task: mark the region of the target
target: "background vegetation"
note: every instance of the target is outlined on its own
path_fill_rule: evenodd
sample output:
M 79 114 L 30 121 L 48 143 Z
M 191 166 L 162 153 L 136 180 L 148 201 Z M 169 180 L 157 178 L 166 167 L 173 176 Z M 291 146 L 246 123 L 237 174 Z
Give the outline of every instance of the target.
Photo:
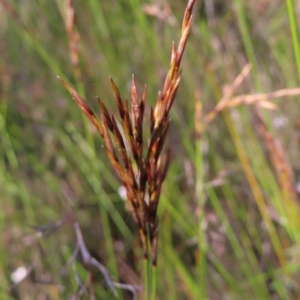
M 24 1 L 0 0 L 0 174 L 0 299 L 69 299 L 79 289 L 77 276 L 85 279 L 86 273 L 79 262 L 60 274 L 75 248 L 75 235 L 71 225 L 57 226 L 59 221 L 67 218 L 71 207 L 77 214 L 88 249 L 113 275 L 117 281 L 132 285 L 142 285 L 141 251 L 136 227 L 119 194 L 120 183 L 116 180 L 102 148 L 100 138 L 57 79 L 57 75 L 69 81 L 98 113 L 96 94 L 112 111 L 116 111 L 108 77 L 112 75 L 123 95 L 130 95 L 131 74 L 134 73 L 140 90 L 147 83 L 147 103 L 153 105 L 169 66 L 172 41 L 178 42 L 182 17 L 187 1 L 95 0 L 73 1 L 75 20 L 73 32 L 80 34 L 79 49 L 70 51 L 70 36 L 66 31 L 67 1 L 28 0 Z M 252 63 L 252 70 L 235 91 L 235 95 L 264 93 L 289 88 L 282 94 L 298 94 L 292 89 L 300 85 L 300 58 L 298 32 L 299 2 L 277 0 L 233 1 L 206 1 L 196 3 L 192 29 L 182 64 L 182 82 L 171 114 L 172 120 L 168 142 L 172 150 L 172 163 L 162 191 L 159 208 L 158 299 L 285 299 L 300 299 L 299 272 L 300 268 L 299 203 L 297 190 L 299 177 L 299 103 L 297 97 L 269 100 L 277 105 L 277 110 L 263 109 L 262 105 L 272 108 L 269 101 L 248 106 L 244 97 L 242 105 L 213 110 L 224 94 L 224 87 L 230 85 L 248 62 Z M 95 292 L 98 299 L 112 299 L 112 292 L 106 288 L 101 274 L 95 274 Z M 32 270 L 23 281 L 13 286 L 10 276 L 20 265 Z M 212 110 L 217 115 L 200 134 L 202 121 Z M 119 298 L 132 299 L 132 293 L 119 293 Z M 71 57 L 72 51 L 79 54 L 79 63 Z M 150 122 L 148 106 L 145 121 Z

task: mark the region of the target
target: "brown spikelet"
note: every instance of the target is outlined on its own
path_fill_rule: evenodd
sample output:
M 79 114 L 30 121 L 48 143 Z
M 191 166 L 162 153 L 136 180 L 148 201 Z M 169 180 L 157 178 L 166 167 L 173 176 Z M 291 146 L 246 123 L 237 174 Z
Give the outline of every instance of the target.
M 74 100 L 82 111 L 87 116 L 97 129 L 102 136 L 102 130 L 99 122 L 92 110 L 84 99 L 72 88 L 63 80 L 59 77 L 58 76 L 59 79 L 70 93 L 72 96 Z
M 132 75 L 132 84 L 131 99 L 132 99 L 131 103 L 132 111 L 132 120 L 133 134 L 136 141 L 136 139 L 138 130 L 138 126 L 140 111 L 139 109 L 138 98 L 135 81 L 134 79 L 134 75 Z
M 170 123 L 170 119 L 164 126 L 164 127 L 161 134 L 155 145 L 154 144 L 155 150 L 155 157 L 154 155 L 155 160 L 158 160 L 159 158 L 164 145 L 168 131 Z
M 154 111 L 152 107 L 151 106 L 150 117 L 150 131 L 151 135 L 154 129 L 155 120 Z
M 145 84 L 143 91 L 141 101 L 139 105 L 140 113 L 140 124 L 141 128 L 139 129 L 142 129 L 142 125 L 144 116 L 144 112 L 146 99 L 146 86 Z
M 166 114 L 168 114 L 172 106 L 178 89 L 180 81 L 180 77 L 178 77 L 174 84 L 174 85 L 170 91 L 170 95 L 169 95 L 167 104 L 166 105 Z
M 127 154 L 126 148 L 124 142 L 123 137 L 121 133 L 115 120 L 114 116 L 112 116 L 113 130 L 113 135 L 115 142 L 116 147 L 119 153 L 124 164 L 125 170 L 128 166 L 129 162 L 129 158 Z
M 142 157 L 143 143 L 143 122 L 145 106 L 146 90 L 146 86 L 145 86 L 143 91 L 141 100 L 139 104 L 139 114 L 137 122 L 137 129 L 136 144 L 137 152 L 140 159 Z M 139 164 L 141 161 L 142 160 L 139 160 Z
M 101 116 L 106 125 L 112 133 L 113 129 L 113 126 L 110 115 L 109 114 L 105 106 L 101 101 L 99 97 L 96 99 L 98 99 L 98 103 L 101 111 Z
M 120 163 L 117 157 L 109 134 L 107 129 L 107 125 L 104 122 L 106 121 L 103 121 L 102 125 L 103 131 L 103 139 L 105 143 L 105 151 L 112 165 L 118 176 L 121 180 L 123 183 L 124 179 L 124 173 Z
M 134 158 L 137 163 L 138 160 L 138 156 L 139 158 L 138 151 L 135 141 L 132 126 L 130 119 L 129 110 L 128 100 L 126 99 L 125 98 L 125 103 L 124 118 L 122 121 L 122 127 L 124 131 L 126 138 L 128 142 Z
M 114 96 L 118 110 L 120 114 L 121 119 L 125 118 L 124 117 L 124 109 L 121 97 L 118 89 L 112 78 L 112 77 L 110 78 L 113 91 Z
M 191 25 L 192 17 L 193 16 L 189 15 L 185 22 L 186 27 L 183 27 L 183 30 L 181 40 L 180 40 L 176 55 L 176 66 L 180 64 L 182 57 L 187 41 L 190 30 Z M 177 72 L 178 68 L 175 68 L 176 72 Z M 175 73 L 176 75 L 178 74 L 176 73 Z
M 189 24 L 192 17 L 192 12 L 195 1 L 195 0 L 193 1 L 189 1 L 186 8 L 182 24 L 182 36 L 183 34 L 186 29 L 186 28 L 190 28 L 187 26 L 191 26 Z

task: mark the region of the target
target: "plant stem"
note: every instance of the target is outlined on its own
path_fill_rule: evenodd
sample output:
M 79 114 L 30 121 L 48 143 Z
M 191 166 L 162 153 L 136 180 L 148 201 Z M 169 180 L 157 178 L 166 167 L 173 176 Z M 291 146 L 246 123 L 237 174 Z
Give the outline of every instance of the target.
M 145 255 L 144 258 L 144 262 L 143 260 L 144 268 L 144 277 L 145 293 L 145 298 L 146 300 L 150 300 L 150 295 L 149 276 L 149 267 L 148 252 L 146 257 Z
M 207 269 L 206 262 L 207 250 L 207 246 L 205 234 L 205 204 L 204 181 L 203 151 L 202 148 L 203 129 L 202 116 L 202 107 L 201 96 L 198 90 L 195 95 L 196 96 L 195 107 L 195 131 L 196 135 L 195 142 L 195 157 L 196 175 L 195 196 L 197 200 L 198 220 L 197 228 L 198 244 L 198 250 L 196 259 L 197 263 L 196 267 L 197 269 L 197 280 L 199 283 L 199 288 L 197 292 L 197 299 L 206 299 L 206 289 L 207 285 L 206 280 L 207 276 L 206 275 Z
M 205 203 L 205 197 L 203 187 L 203 172 L 202 141 L 200 137 L 196 143 L 196 174 L 197 172 L 196 179 L 196 196 L 198 200 L 198 208 L 199 212 L 198 221 L 198 243 L 197 272 L 199 283 L 199 288 L 198 295 L 199 299 L 205 299 L 206 291 L 206 256 L 207 248 L 206 243 L 204 223 L 205 219 L 205 209 L 204 211 Z
M 295 18 L 295 8 L 294 1 L 292 0 L 286 0 L 287 7 L 289 20 L 290 24 L 290 30 L 291 30 L 293 46 L 295 55 L 296 63 L 298 74 L 298 79 L 300 79 L 300 56 L 299 41 L 297 29 L 297 22 Z
M 156 264 L 153 264 L 152 262 L 152 266 L 151 281 L 151 300 L 156 300 L 156 296 L 157 282 L 157 269 Z

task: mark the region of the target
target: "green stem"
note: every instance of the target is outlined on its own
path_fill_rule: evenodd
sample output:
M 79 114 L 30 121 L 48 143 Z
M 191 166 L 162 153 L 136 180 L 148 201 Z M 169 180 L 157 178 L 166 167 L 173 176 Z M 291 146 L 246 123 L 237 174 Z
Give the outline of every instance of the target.
M 292 0 L 286 0 L 287 7 L 289 19 L 293 45 L 295 55 L 296 63 L 298 74 L 298 79 L 300 79 L 300 54 L 299 39 L 297 29 L 297 23 L 295 17 L 295 8 L 294 1 Z
M 150 292 L 149 279 L 150 281 L 149 274 L 149 262 L 148 257 L 149 256 L 144 256 L 144 262 L 143 260 L 144 268 L 144 277 L 145 293 L 145 298 L 146 300 L 150 300 Z M 146 254 L 148 255 L 148 253 Z
M 199 299 L 206 299 L 206 286 L 207 288 L 206 279 L 206 255 L 207 249 L 205 235 L 204 220 L 205 214 L 204 216 L 205 199 L 203 183 L 204 178 L 203 169 L 202 143 L 202 141 L 200 137 L 196 144 L 196 155 L 195 159 L 196 163 L 196 196 L 198 200 L 198 208 L 199 212 L 198 223 L 198 245 L 197 272 L 199 284 L 199 288 L 198 295 Z
M 157 281 L 157 269 L 156 264 L 152 264 L 151 282 L 152 283 L 151 286 L 151 300 L 156 300 Z

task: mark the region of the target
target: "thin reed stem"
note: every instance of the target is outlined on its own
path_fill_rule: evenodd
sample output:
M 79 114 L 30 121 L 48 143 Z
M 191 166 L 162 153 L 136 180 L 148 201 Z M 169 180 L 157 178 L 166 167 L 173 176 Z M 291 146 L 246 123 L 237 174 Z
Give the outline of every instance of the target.
M 198 225 L 198 249 L 196 261 L 197 261 L 197 281 L 199 282 L 198 297 L 200 299 L 206 299 L 206 288 L 207 284 L 206 277 L 207 265 L 206 267 L 207 245 L 205 233 L 205 204 L 204 181 L 203 151 L 202 148 L 202 126 L 201 122 L 202 116 L 202 105 L 200 97 L 200 92 L 197 91 L 195 97 L 196 95 L 195 110 L 195 150 L 196 180 L 195 195 L 197 203 Z
M 300 51 L 298 31 L 297 26 L 297 22 L 295 16 L 295 5 L 293 0 L 286 0 L 287 7 L 290 25 L 290 31 L 291 29 L 293 47 L 295 56 L 297 69 L 298 75 L 298 80 L 300 80 Z
M 145 294 L 145 298 L 146 300 L 150 300 L 150 284 L 149 263 L 148 256 L 144 256 L 143 264 L 144 266 L 144 278 Z
M 151 300 L 156 300 L 157 288 L 157 269 L 156 264 L 152 263 L 151 274 Z

